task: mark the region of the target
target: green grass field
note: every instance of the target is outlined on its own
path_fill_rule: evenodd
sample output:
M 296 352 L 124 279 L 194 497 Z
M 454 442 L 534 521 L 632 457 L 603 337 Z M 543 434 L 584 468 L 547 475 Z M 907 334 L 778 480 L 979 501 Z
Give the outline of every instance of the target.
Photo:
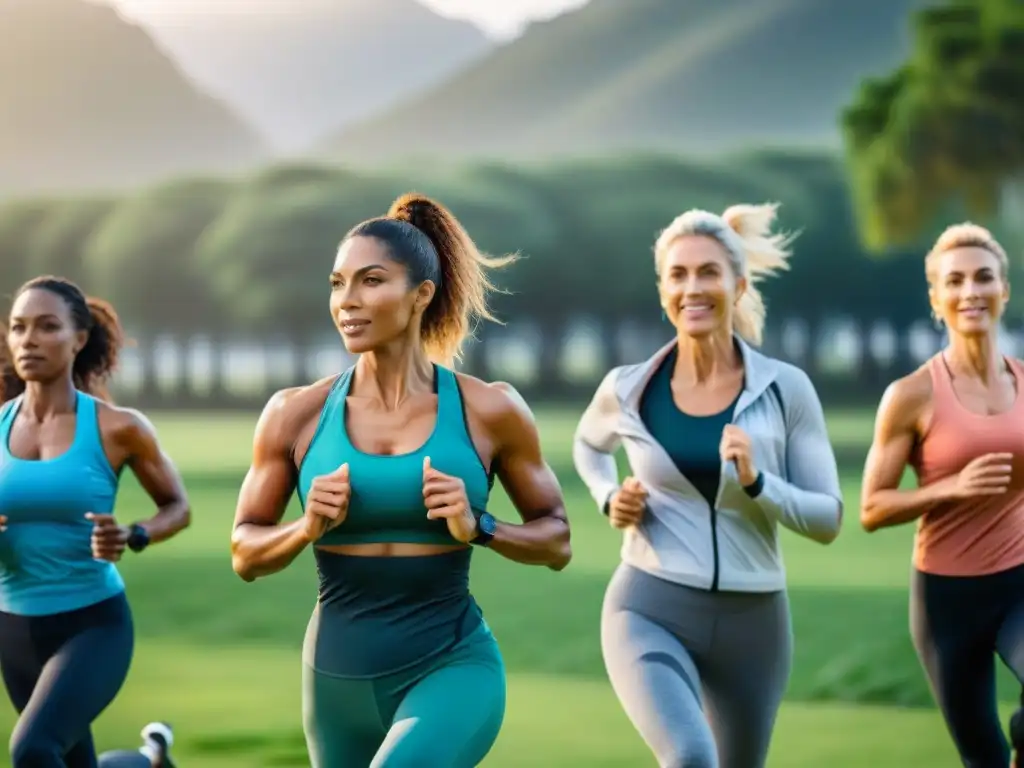
M 123 563 L 139 636 L 132 672 L 122 694 L 96 725 L 100 748 L 135 746 L 139 727 L 152 718 L 172 721 L 181 745 L 176 751 L 184 768 L 247 768 L 306 765 L 300 722 L 299 655 L 304 629 L 316 595 L 313 562 L 306 555 L 283 573 L 252 584 L 242 583 L 231 570 L 227 547 L 237 489 L 247 465 L 254 417 L 156 415 L 164 444 L 184 472 L 194 505 L 194 525 L 177 539 Z M 774 768 L 953 765 L 956 760 L 914 657 L 907 630 L 907 588 L 912 531 L 908 528 L 866 536 L 857 525 L 858 474 L 872 424 L 870 413 L 833 413 L 829 422 L 843 471 L 847 513 L 844 531 L 835 545 L 823 547 L 786 535 L 785 545 L 796 637 L 794 672 L 776 731 L 769 765 Z M 598 621 L 603 589 L 617 562 L 618 536 L 597 512 L 571 467 L 569 444 L 576 412 L 540 410 L 538 416 L 548 457 L 563 484 L 573 527 L 574 561 L 562 574 L 516 565 L 484 552 L 475 557 L 473 589 L 504 650 L 510 677 L 509 705 L 503 734 L 485 764 L 496 768 L 654 765 L 653 760 L 621 711 L 604 674 L 599 648 Z M 150 513 L 135 483 L 127 482 L 117 511 L 125 521 Z M 501 518 L 514 519 L 505 495 L 496 491 L 494 509 Z M 15 715 L 0 704 L 0 732 L 9 734 Z M 1001 682 L 1007 717 L 1014 691 L 1005 675 Z

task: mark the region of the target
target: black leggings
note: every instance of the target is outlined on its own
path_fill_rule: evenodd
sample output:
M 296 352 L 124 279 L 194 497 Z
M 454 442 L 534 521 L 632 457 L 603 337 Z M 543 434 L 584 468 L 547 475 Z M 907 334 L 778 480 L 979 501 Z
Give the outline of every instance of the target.
M 97 758 L 90 729 L 92 723 L 113 700 L 125 681 L 133 653 L 134 635 L 131 614 L 125 594 L 121 594 L 96 604 L 70 612 L 45 616 L 20 616 L 0 612 L 0 670 L 11 701 L 20 716 L 10 739 L 12 768 L 96 768 Z
M 1010 760 L 1008 743 L 998 716 L 994 655 L 998 655 L 1019 681 L 1024 681 L 1024 565 L 995 574 L 973 577 L 941 576 L 914 571 L 911 589 L 911 631 L 916 649 L 965 768 L 1006 768 Z

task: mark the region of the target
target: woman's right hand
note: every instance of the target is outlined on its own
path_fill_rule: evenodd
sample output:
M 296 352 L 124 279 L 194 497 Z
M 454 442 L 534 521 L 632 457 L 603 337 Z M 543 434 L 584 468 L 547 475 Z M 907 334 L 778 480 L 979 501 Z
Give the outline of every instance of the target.
M 311 542 L 315 542 L 325 534 L 339 525 L 346 519 L 351 492 L 348 463 L 344 463 L 332 473 L 315 478 L 312 483 L 306 501 L 304 517 L 304 531 L 306 539 Z
M 609 519 L 612 526 L 617 529 L 624 529 L 639 523 L 646 509 L 648 492 L 639 481 L 632 477 L 627 477 L 620 488 L 611 497 L 609 501 Z
M 953 494 L 957 499 L 964 499 L 982 495 L 999 495 L 1008 490 L 1011 477 L 1013 453 L 989 453 L 976 458 L 966 465 L 955 478 Z

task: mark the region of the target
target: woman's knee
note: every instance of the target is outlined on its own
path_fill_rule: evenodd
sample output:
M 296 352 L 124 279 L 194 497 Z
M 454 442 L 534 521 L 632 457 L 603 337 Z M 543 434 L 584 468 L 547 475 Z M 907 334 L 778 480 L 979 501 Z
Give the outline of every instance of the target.
M 395 725 L 371 764 L 371 768 L 474 768 L 484 760 L 496 741 L 500 728 L 501 716 L 492 712 L 486 723 L 482 723 L 475 733 L 467 738 L 453 738 L 441 729 L 419 726 L 406 722 Z
M 497 740 L 504 720 L 506 700 L 504 677 L 496 669 L 480 669 L 475 681 L 467 675 L 441 674 L 404 701 L 373 763 L 371 768 L 472 768 L 482 762 Z

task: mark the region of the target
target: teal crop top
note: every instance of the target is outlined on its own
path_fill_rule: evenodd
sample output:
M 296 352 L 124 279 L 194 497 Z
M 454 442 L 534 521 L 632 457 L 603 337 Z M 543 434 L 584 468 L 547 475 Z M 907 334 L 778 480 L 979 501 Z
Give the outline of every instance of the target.
M 316 431 L 299 469 L 298 492 L 304 509 L 313 478 L 335 471 L 342 463 L 348 463 L 351 491 L 348 513 L 344 522 L 317 541 L 319 545 L 339 545 L 369 543 L 402 543 L 451 544 L 456 542 L 443 520 L 429 520 L 423 497 L 423 458 L 430 455 L 432 467 L 463 480 L 471 507 L 479 514 L 486 508 L 493 479 L 486 470 L 469 435 L 462 399 L 455 372 L 435 365 L 435 390 L 438 396 L 438 411 L 434 430 L 425 443 L 413 452 L 396 455 L 376 455 L 357 450 L 348 438 L 345 420 L 347 400 L 355 368 L 350 368 L 338 377 L 324 404 Z
M 0 611 L 21 615 L 50 615 L 79 609 L 107 599 L 124 591 L 122 579 L 114 563 L 93 559 L 91 549 L 92 523 L 85 518 L 86 513 L 112 513 L 120 480 L 105 455 L 100 434 L 96 401 L 87 394 L 77 393 L 75 435 L 68 451 L 52 459 L 27 460 L 14 457 L 9 450 L 10 433 L 23 400 L 19 397 L 0 408 L 0 513 L 7 517 L 7 530 L 0 534 Z

